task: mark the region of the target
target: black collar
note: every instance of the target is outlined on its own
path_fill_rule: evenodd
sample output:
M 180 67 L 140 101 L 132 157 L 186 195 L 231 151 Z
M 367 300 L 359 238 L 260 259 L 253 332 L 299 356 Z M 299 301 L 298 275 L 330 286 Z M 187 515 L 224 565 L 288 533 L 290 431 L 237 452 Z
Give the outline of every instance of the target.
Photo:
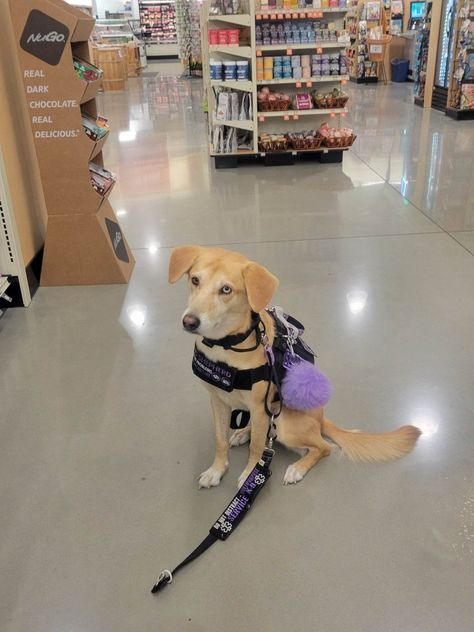
M 226 336 L 218 340 L 209 339 L 204 337 L 202 340 L 203 344 L 211 348 L 214 346 L 220 346 L 227 350 L 232 350 L 238 352 L 246 352 L 256 350 L 261 343 L 261 333 L 259 326 L 262 321 L 259 314 L 251 311 L 251 325 L 249 329 L 242 333 Z M 256 335 L 256 345 L 250 348 L 240 349 L 234 348 L 234 346 L 243 342 L 255 331 Z

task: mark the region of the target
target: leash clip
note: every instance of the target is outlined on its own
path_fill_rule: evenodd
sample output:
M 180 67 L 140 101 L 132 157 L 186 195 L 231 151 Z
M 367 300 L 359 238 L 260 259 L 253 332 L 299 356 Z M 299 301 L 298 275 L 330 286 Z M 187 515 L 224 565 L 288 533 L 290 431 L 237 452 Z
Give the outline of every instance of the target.
M 273 447 L 273 441 L 276 439 L 277 435 L 275 421 L 275 414 L 272 414 L 269 421 L 269 428 L 267 434 L 267 448 L 273 452 L 274 452 Z
M 173 576 L 171 571 L 165 568 L 160 574 L 156 583 L 153 587 L 151 591 L 152 593 L 156 593 L 166 585 L 171 584 L 173 580 Z

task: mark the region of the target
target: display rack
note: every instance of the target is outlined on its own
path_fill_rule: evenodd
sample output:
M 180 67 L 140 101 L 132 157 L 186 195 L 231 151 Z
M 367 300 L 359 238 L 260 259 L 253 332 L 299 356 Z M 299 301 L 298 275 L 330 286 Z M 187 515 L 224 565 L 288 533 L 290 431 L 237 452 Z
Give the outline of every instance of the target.
M 200 11 L 201 3 L 196 0 L 176 0 L 177 29 L 179 48 L 179 57 L 184 67 L 184 71 L 187 76 L 202 77 L 202 60 L 201 43 L 200 20 Z
M 380 27 L 382 34 L 386 32 L 385 8 L 379 0 L 352 0 L 349 5 L 349 10 L 346 20 L 346 26 L 350 36 L 351 44 L 348 53 L 350 79 L 359 83 L 376 83 L 378 79 L 378 44 L 369 43 L 369 30 Z M 370 58 L 375 55 L 375 59 Z
M 309 7 L 294 9 L 265 9 L 259 4 L 260 10 L 256 12 L 254 0 L 249 0 L 247 13 L 233 15 L 210 13 L 215 4 L 205 0 L 202 9 L 202 39 L 204 79 L 208 99 L 210 154 L 214 159 L 216 167 L 237 165 L 237 157 L 247 155 L 264 157 L 266 164 L 290 164 L 298 153 L 313 152 L 322 162 L 340 162 L 346 146 L 334 144 L 330 146 L 313 146 L 305 150 L 287 142 L 291 135 L 302 130 L 317 130 L 321 123 L 329 122 L 338 128 L 342 128 L 341 121 L 347 111 L 347 107 L 315 107 L 315 103 L 306 109 L 295 109 L 302 103 L 308 104 L 309 92 L 317 90 L 326 93 L 348 82 L 349 77 L 346 70 L 345 50 L 349 40 L 343 26 L 343 20 L 347 9 L 343 0 L 340 7 L 317 8 Z M 216 79 L 214 69 L 222 63 L 225 67 L 241 61 L 248 74 L 232 80 L 227 75 Z M 277 89 L 286 109 L 270 109 L 263 111 L 262 88 Z M 313 56 L 323 59 L 324 55 L 340 60 L 343 56 L 343 63 L 337 62 L 337 74 L 317 75 L 313 71 L 324 61 L 315 62 Z M 219 98 L 220 91 L 226 93 L 238 103 L 233 118 L 222 117 Z M 244 139 L 228 152 L 216 151 L 215 136 L 221 134 Z M 221 36 L 209 33 L 225 29 L 238 30 L 238 39 L 229 44 L 214 42 Z M 296 64 L 291 69 L 291 76 L 278 76 L 276 62 L 278 58 Z M 272 134 L 284 137 L 282 146 L 274 150 L 265 149 L 266 138 Z M 311 68 L 296 65 L 301 56 L 311 59 Z M 307 35 L 316 39 L 302 42 L 301 39 L 310 28 L 315 32 Z M 240 106 L 245 99 L 250 103 L 250 114 L 245 116 L 247 109 Z M 281 35 L 266 39 L 263 34 L 268 30 Z M 266 77 L 262 70 L 264 64 L 267 70 Z M 286 21 L 288 31 L 282 32 Z M 318 28 L 329 24 L 331 28 Z M 272 79 L 268 69 L 272 66 Z M 329 41 L 329 32 L 333 39 Z
M 142 38 L 146 45 L 146 54 L 148 59 L 159 58 L 169 58 L 178 57 L 179 51 L 178 38 L 176 20 L 176 5 L 174 0 L 139 0 L 139 15 Z
M 403 32 L 404 10 L 404 5 L 403 0 L 383 0 L 383 7 L 385 14 L 385 33 L 388 35 L 399 35 Z
M 458 0 L 456 7 L 455 29 L 454 36 L 455 48 L 452 61 L 448 94 L 448 106 L 446 110 L 447 115 L 455 119 L 474 119 L 474 0 Z
M 101 83 L 95 78 L 99 75 L 90 65 L 89 38 L 95 22 L 81 11 L 60 0 L 8 0 L 16 43 L 17 62 L 21 71 L 23 88 L 29 119 L 28 123 L 34 142 L 48 218 L 41 277 L 41 285 L 77 285 L 127 282 L 133 270 L 134 260 L 108 199 L 113 183 L 113 175 L 103 169 L 102 148 L 107 139 L 107 133 L 100 138 L 92 138 L 86 134 L 83 125 L 83 115 L 97 120 L 97 108 L 95 97 Z M 56 34 L 54 43 L 46 36 L 53 28 Z
M 428 59 L 428 54 L 430 41 L 433 1 L 427 1 L 425 7 L 425 12 L 422 21 L 421 26 L 418 30 L 416 41 L 415 54 L 414 83 L 414 100 L 415 104 L 423 106 L 424 101 Z

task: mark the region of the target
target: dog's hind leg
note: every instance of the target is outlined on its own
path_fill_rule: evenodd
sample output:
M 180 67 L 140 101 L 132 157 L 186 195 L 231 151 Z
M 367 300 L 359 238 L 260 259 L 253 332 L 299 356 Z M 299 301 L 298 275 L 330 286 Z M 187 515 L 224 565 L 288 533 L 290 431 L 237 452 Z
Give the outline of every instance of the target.
M 240 429 L 235 430 L 231 436 L 229 442 L 229 447 L 234 447 L 242 445 L 249 442 L 250 438 L 251 430 L 249 425 L 247 427 Z
M 321 429 L 319 420 L 301 412 L 285 410 L 281 420 L 277 423 L 278 440 L 288 447 L 299 450 L 306 449 L 307 453 L 300 459 L 287 468 L 284 478 L 284 484 L 290 484 L 299 482 L 316 463 L 322 458 L 329 455 L 331 451 L 331 446 L 321 437 Z
M 296 483 L 302 480 L 307 473 L 321 458 L 330 454 L 330 448 L 327 443 L 327 448 L 312 447 L 308 448 L 308 452 L 305 456 L 289 466 L 288 467 L 285 473 L 283 481 L 285 485 L 288 484 Z

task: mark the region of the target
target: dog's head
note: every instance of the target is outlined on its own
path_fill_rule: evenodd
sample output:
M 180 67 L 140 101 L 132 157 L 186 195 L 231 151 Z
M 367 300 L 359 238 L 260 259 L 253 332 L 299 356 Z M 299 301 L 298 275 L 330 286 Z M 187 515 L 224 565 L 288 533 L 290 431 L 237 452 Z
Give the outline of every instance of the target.
M 169 283 L 176 283 L 184 274 L 188 275 L 190 294 L 188 305 L 183 315 L 183 327 L 188 331 L 212 339 L 218 339 L 243 330 L 249 325 L 251 312 L 261 312 L 271 299 L 278 285 L 278 279 L 265 268 L 238 253 L 216 248 L 208 248 L 197 246 L 176 247 L 172 252 L 169 265 Z

